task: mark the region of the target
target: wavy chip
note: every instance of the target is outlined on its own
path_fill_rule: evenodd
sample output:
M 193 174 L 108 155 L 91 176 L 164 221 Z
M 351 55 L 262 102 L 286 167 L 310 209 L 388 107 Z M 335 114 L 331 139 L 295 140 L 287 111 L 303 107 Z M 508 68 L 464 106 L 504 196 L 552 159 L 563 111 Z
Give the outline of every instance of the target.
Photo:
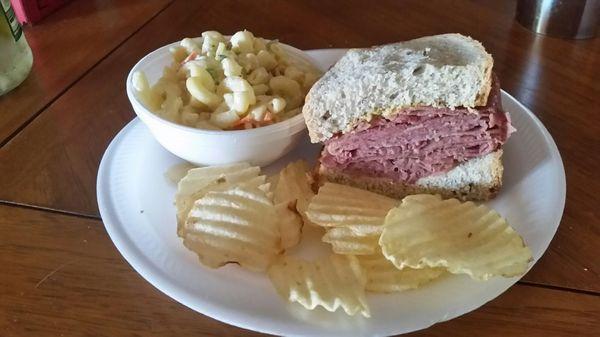
M 379 241 L 384 255 L 399 268 L 445 267 L 449 272 L 457 274 L 464 273 L 477 280 L 486 280 L 494 276 L 511 277 L 524 274 L 532 257 L 531 252 L 522 239 L 497 212 L 483 205 L 478 206 L 472 202 L 461 202 L 456 199 L 443 200 L 438 196 L 435 200 L 429 197 L 424 201 L 423 196 L 410 196 L 405 198 L 400 206 L 391 210 L 385 220 L 384 228 Z
M 370 312 L 365 296 L 365 288 L 366 278 L 356 257 L 338 255 L 334 255 L 314 261 L 308 261 L 292 257 L 284 257 L 270 267 L 268 271 L 269 278 L 280 296 L 291 302 L 296 302 L 310 310 L 320 306 L 332 312 L 341 307 L 347 314 L 352 315 L 359 313 L 366 317 L 370 317 Z
M 281 251 L 279 230 L 274 206 L 264 191 L 258 187 L 245 185 L 234 187 L 221 191 L 210 191 L 195 202 L 183 227 L 182 234 L 184 245 L 198 255 L 202 264 L 212 268 L 220 267 L 228 263 L 236 263 L 245 268 L 255 271 L 265 271 Z
M 411 195 L 407 196 L 403 199 L 402 200 L 402 205 L 421 205 L 435 203 L 441 201 L 442 199 L 440 195 L 432 194 L 418 194 L 414 195 Z
M 346 227 L 333 227 L 327 229 L 322 239 L 323 242 L 329 243 L 332 247 L 334 253 L 348 255 L 370 255 L 375 253 L 380 250 L 378 242 L 381 233 L 366 234 L 353 232 L 352 228 Z
M 296 208 L 301 215 L 304 215 L 308 204 L 310 200 L 314 195 L 311 185 L 312 182 L 308 173 L 308 167 L 306 161 L 300 160 L 289 164 L 283 169 L 282 169 L 277 177 L 273 179 L 275 182 L 274 199 L 275 204 L 284 203 L 294 204 Z
M 167 180 L 174 184 L 178 184 L 181 179 L 188 174 L 187 173 L 187 172 L 195 167 L 191 164 L 187 162 L 183 162 L 172 166 L 166 171 L 164 175 Z
M 178 235 L 181 235 L 180 231 L 192 207 L 194 202 L 202 197 L 208 192 L 214 190 L 225 190 L 232 187 L 235 184 L 246 183 L 252 186 L 258 186 L 264 184 L 266 178 L 260 175 L 260 167 L 252 167 L 246 163 L 240 163 L 228 165 L 203 167 L 189 170 L 185 176 L 179 181 L 178 188 L 175 199 L 175 204 L 177 213 Z
M 401 270 L 395 267 L 393 263 L 385 258 L 379 251 L 377 254 L 361 256 L 356 256 L 367 277 L 366 287 L 366 291 L 385 293 L 402 291 L 410 289 L 414 289 L 435 279 L 446 273 L 445 268 L 427 268 L 415 269 L 406 267 Z
M 275 207 L 281 238 L 281 247 L 286 250 L 295 246 L 299 243 L 301 239 L 303 223 L 301 217 L 294 208 L 292 211 L 287 203 L 281 203 L 274 206 Z
M 309 220 L 318 225 L 328 228 L 327 234 L 323 237 L 323 241 L 331 243 L 335 252 L 342 254 L 373 254 L 379 250 L 378 240 L 385 217 L 389 210 L 399 204 L 396 200 L 374 193 L 345 185 L 330 183 L 325 183 L 319 190 L 317 194 L 310 202 L 306 213 Z
M 321 186 L 317 194 L 311 201 L 308 206 L 307 213 L 309 219 L 319 226 L 328 227 L 353 227 L 357 232 L 372 233 L 377 232 L 380 230 L 387 212 L 398 204 L 396 200 L 371 192 L 345 185 L 337 184 L 328 182 Z

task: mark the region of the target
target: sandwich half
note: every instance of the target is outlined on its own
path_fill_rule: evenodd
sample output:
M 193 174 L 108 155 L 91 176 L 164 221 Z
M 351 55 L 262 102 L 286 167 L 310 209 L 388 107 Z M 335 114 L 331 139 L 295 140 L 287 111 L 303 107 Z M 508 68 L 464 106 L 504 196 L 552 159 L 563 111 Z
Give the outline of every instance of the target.
M 513 131 L 509 116 L 502 108 L 499 80 L 492 72 L 493 58 L 479 42 L 459 34 L 445 34 L 365 49 L 351 49 L 312 88 L 306 98 L 303 113 L 312 143 L 324 143 L 317 170 L 318 180 L 336 182 L 363 188 L 397 198 L 416 193 L 434 193 L 466 200 L 486 200 L 495 196 L 502 184 L 502 146 Z

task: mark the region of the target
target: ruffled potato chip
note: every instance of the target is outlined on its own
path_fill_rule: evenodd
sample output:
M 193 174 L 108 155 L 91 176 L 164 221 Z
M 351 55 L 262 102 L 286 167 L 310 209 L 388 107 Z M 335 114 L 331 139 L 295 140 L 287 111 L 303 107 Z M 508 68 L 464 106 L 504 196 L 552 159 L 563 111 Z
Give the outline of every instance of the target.
M 446 273 L 445 268 L 431 268 L 427 267 L 419 269 L 415 269 L 407 267 L 400 269 L 396 268 L 392 262 L 388 260 L 379 252 L 377 254 L 369 255 L 357 256 L 361 266 L 365 272 L 367 278 L 366 287 L 366 291 L 384 293 L 395 292 L 418 288 L 422 285 L 428 283 Z
M 361 233 L 357 233 L 352 230 L 352 228 L 346 227 L 332 227 L 327 229 L 325 234 L 322 238 L 322 241 L 330 244 L 334 253 L 348 255 L 370 255 L 375 253 L 380 250 L 378 243 L 380 233 L 378 232 L 370 234 Z
M 297 245 L 301 239 L 303 223 L 302 219 L 295 209 L 292 210 L 287 203 L 282 203 L 275 205 L 276 212 L 281 238 L 281 247 L 285 250 L 289 249 Z
M 365 296 L 365 288 L 366 279 L 358 261 L 354 256 L 334 255 L 314 261 L 308 261 L 292 257 L 284 257 L 270 267 L 268 271 L 269 278 L 280 296 L 291 302 L 296 302 L 310 310 L 320 306 L 332 312 L 341 307 L 347 314 L 352 315 L 359 313 L 366 317 L 370 317 L 370 312 Z
M 399 204 L 396 200 L 364 190 L 344 185 L 332 183 L 325 183 L 319 190 L 316 196 L 311 199 L 306 212 L 308 219 L 314 223 L 327 229 L 327 233 L 322 240 L 331 244 L 336 253 L 356 255 L 365 254 L 373 254 L 379 250 L 378 241 L 385 217 L 389 210 Z
M 210 191 L 220 190 L 224 190 L 241 183 L 247 183 L 252 186 L 258 186 L 264 184 L 266 178 L 260 175 L 260 167 L 252 167 L 246 163 L 238 163 L 229 165 L 213 166 L 191 169 L 187 173 L 178 183 L 178 189 L 175 198 L 175 204 L 177 213 L 178 235 L 193 205 L 194 201 L 199 199 Z
M 308 167 L 305 161 L 300 160 L 289 164 L 285 168 L 281 170 L 277 178 L 274 179 L 275 183 L 274 194 L 274 200 L 275 204 L 284 203 L 294 204 L 296 208 L 301 215 L 304 215 L 309 201 L 315 195 L 311 187 L 311 179 L 308 173 Z
M 384 228 L 379 241 L 384 255 L 399 269 L 405 268 L 444 267 L 451 273 L 460 274 L 467 274 L 474 279 L 485 280 L 495 276 L 511 277 L 524 274 L 532 258 L 531 252 L 522 239 L 497 212 L 483 205 L 477 205 L 472 202 L 461 202 L 456 199 L 443 200 L 439 197 L 417 195 L 406 197 L 400 206 L 390 211 L 385 220 Z
M 250 186 L 238 186 L 222 191 L 210 191 L 195 202 L 183 227 L 181 233 L 184 245 L 198 255 L 202 264 L 212 268 L 217 268 L 229 263 L 236 263 L 245 268 L 255 271 L 265 271 L 281 251 L 281 240 L 275 207 L 264 191 L 258 187 Z
M 192 164 L 185 162 L 178 164 L 172 166 L 166 171 L 164 175 L 167 180 L 174 184 L 178 184 L 181 179 L 188 174 L 187 173 L 187 172 L 195 167 Z

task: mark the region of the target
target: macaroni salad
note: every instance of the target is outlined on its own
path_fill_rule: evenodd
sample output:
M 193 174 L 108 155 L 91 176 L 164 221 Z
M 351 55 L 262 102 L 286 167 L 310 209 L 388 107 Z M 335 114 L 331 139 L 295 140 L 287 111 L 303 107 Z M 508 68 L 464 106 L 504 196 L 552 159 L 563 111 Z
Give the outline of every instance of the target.
M 133 73 L 133 84 L 138 100 L 156 115 L 173 122 L 202 129 L 219 130 L 249 129 L 268 125 L 288 119 L 300 113 L 307 92 L 320 76 L 320 72 L 305 61 L 289 54 L 277 40 L 268 40 L 254 36 L 251 32 L 244 30 L 236 33 L 229 38 L 215 31 L 203 32 L 201 38 L 185 38 L 175 47 L 169 48 L 174 62 L 163 69 L 163 75 L 154 85 L 150 85 L 146 75 L 142 72 Z

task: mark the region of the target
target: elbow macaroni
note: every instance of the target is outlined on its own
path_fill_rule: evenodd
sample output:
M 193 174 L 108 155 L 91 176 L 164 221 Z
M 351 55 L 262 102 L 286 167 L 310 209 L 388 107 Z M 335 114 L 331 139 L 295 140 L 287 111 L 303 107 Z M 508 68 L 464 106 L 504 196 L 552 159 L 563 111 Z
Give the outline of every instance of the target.
M 201 84 L 209 90 L 214 90 L 215 86 L 214 80 L 213 79 L 209 72 L 204 68 L 200 67 L 196 65 L 191 65 L 190 68 L 190 77 L 198 78 Z
M 251 72 L 247 77 L 248 82 L 249 82 L 254 85 L 262 84 L 266 84 L 268 83 L 271 76 L 270 75 L 264 67 L 260 67 Z
M 275 97 L 269 102 L 268 109 L 274 113 L 278 113 L 284 111 L 285 107 L 286 107 L 286 103 L 285 99 L 279 97 Z
M 299 83 L 291 79 L 284 76 L 275 76 L 269 81 L 269 85 L 273 94 L 280 96 L 286 99 L 289 109 L 293 109 L 298 107 L 301 103 L 303 99 L 302 95 L 302 91 Z
M 258 52 L 257 56 L 258 62 L 260 66 L 266 68 L 267 70 L 271 70 L 275 68 L 278 64 L 276 59 L 275 58 L 270 52 L 263 50 L 262 50 Z
M 256 84 L 258 85 L 253 85 L 252 87 L 254 91 L 255 95 L 265 95 L 269 90 L 269 86 L 265 84 Z
M 188 54 L 195 53 L 200 53 L 201 49 L 198 45 L 193 39 L 189 38 L 184 38 L 180 43 L 181 47 L 182 47 L 186 50 Z
M 220 104 L 221 100 L 219 96 L 209 90 L 204 86 L 200 77 L 191 77 L 186 80 L 186 87 L 192 97 L 211 108 L 216 108 Z
M 305 75 L 304 74 L 301 70 L 294 66 L 290 66 L 284 69 L 284 76 L 285 76 L 299 83 L 303 83 Z
M 259 127 L 284 120 L 300 113 L 305 95 L 320 75 L 316 70 L 306 63 L 289 56 L 285 49 L 276 40 L 270 41 L 255 37 L 250 31 L 241 31 L 228 38 L 215 31 L 203 32 L 201 38 L 185 38 L 176 46 L 169 49 L 174 63 L 164 68 L 162 77 L 152 87 L 144 74 L 140 72 L 133 74 L 132 83 L 138 99 L 151 111 L 168 120 L 188 126 L 205 129 L 227 129 Z
M 221 63 L 224 73 L 225 77 L 233 77 L 233 76 L 237 77 L 241 76 L 242 72 L 242 68 L 236 61 L 231 58 L 226 58 L 221 61 Z
M 252 33 L 245 30 L 237 32 L 232 36 L 230 41 L 232 45 L 232 49 L 241 53 L 249 53 L 253 51 L 253 43 L 254 37 Z
M 253 53 L 247 53 L 247 54 L 239 56 L 239 61 L 240 63 L 246 71 L 247 73 L 252 71 L 260 66 L 258 59 L 258 57 Z

